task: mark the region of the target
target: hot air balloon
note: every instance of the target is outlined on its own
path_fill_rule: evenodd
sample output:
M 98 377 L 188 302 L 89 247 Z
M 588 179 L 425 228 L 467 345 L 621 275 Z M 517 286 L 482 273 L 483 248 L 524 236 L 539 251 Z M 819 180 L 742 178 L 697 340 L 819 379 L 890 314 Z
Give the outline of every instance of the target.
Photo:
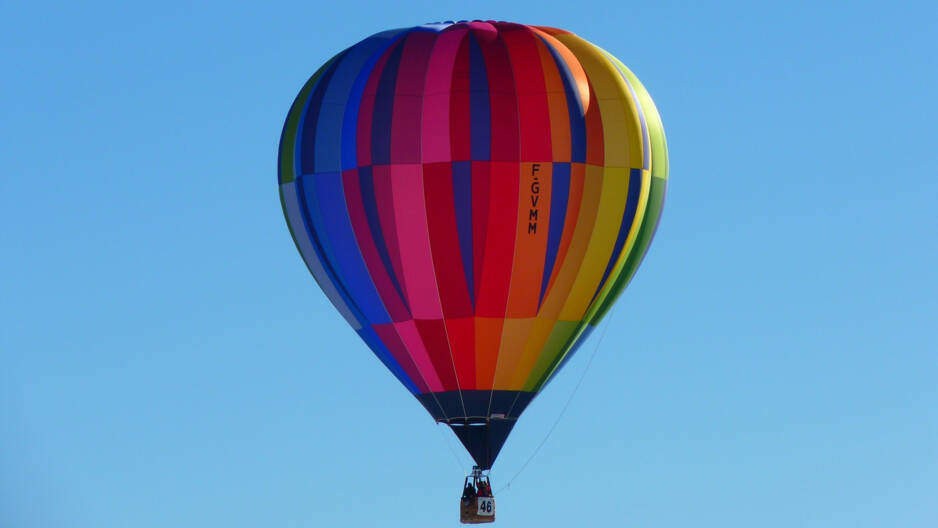
M 299 92 L 286 118 L 279 149 L 279 191 L 287 224 L 304 262 L 330 301 L 378 358 L 437 420 L 450 426 L 477 464 L 474 479 L 490 468 L 520 415 L 590 334 L 632 278 L 648 248 L 660 218 L 668 175 L 667 149 L 660 117 L 645 88 L 623 62 L 567 30 L 494 21 L 460 21 L 429 24 L 380 32 L 340 52 L 318 69 Z M 476 512 L 475 522 L 494 519 L 493 510 Z

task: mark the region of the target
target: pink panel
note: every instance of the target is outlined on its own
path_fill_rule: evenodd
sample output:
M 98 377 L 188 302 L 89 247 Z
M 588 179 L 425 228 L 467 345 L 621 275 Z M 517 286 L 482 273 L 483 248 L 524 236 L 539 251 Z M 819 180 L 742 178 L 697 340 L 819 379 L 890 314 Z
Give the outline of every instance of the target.
M 409 307 L 415 319 L 442 319 L 443 317 L 433 264 L 429 238 L 423 183 L 423 177 L 420 165 L 392 165 L 390 168 L 393 203 L 398 242 L 400 250 L 403 275 Z
M 373 329 L 387 348 L 394 358 L 400 365 L 409 378 L 414 381 L 421 393 L 429 391 L 429 389 L 411 354 L 403 343 L 396 327 L 392 324 L 371 325 Z
M 449 125 L 451 89 L 454 65 L 459 47 L 466 35 L 468 30 L 454 30 L 442 33 L 438 39 L 431 56 L 427 72 L 426 90 L 423 101 L 422 124 L 422 159 L 426 162 L 451 161 Z
M 445 389 L 435 369 L 414 321 L 410 320 L 398 323 L 393 323 L 405 347 L 413 359 L 421 375 L 426 382 L 431 392 L 439 392 Z

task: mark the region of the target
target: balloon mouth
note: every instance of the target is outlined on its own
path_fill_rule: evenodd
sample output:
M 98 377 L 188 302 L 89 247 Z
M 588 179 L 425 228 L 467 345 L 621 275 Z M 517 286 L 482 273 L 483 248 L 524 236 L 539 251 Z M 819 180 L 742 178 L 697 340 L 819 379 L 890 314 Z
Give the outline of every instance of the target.
M 421 394 L 416 396 L 438 423 L 444 423 L 449 426 L 478 465 L 484 470 L 490 469 L 518 418 L 535 396 L 534 392 L 499 390 L 463 390 Z

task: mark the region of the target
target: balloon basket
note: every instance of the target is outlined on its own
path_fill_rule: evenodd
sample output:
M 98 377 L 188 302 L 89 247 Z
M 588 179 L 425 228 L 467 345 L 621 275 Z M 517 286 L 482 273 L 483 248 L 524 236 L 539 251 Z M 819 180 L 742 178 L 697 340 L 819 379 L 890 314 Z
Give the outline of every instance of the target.
M 471 501 L 460 501 L 460 522 L 464 524 L 473 524 L 490 523 L 495 521 L 495 502 L 493 497 L 477 497 Z
M 460 522 L 466 524 L 473 524 L 490 523 L 495 521 L 495 501 L 491 489 L 491 485 L 488 475 L 483 475 L 482 471 L 479 466 L 474 466 L 471 475 L 465 477 L 463 495 L 460 502 Z

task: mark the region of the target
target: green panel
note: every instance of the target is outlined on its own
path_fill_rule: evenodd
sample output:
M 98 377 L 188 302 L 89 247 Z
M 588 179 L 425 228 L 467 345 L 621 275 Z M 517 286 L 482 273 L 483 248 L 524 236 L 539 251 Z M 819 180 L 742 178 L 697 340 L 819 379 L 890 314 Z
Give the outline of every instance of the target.
M 615 301 L 622 293 L 634 275 L 642 261 L 651 243 L 661 215 L 666 187 L 666 180 L 652 177 L 648 204 L 634 247 L 627 258 L 621 272 L 617 275 L 606 296 L 602 301 L 594 304 L 587 312 L 586 319 L 590 324 L 597 325 L 610 309 Z
M 620 61 L 610 54 L 606 53 L 607 57 L 615 63 L 621 70 L 634 90 L 640 104 L 641 110 L 645 117 L 651 145 L 652 157 L 652 177 L 668 180 L 669 164 L 665 133 L 659 112 L 650 95 L 638 78 Z
M 669 167 L 668 154 L 664 130 L 660 115 L 648 92 L 635 75 L 620 61 L 606 52 L 607 57 L 619 67 L 634 90 L 646 122 L 651 150 L 651 178 L 648 201 L 633 248 L 627 256 L 624 264 L 615 276 L 607 290 L 594 303 L 587 312 L 585 320 L 594 326 L 598 324 L 624 290 L 634 275 L 642 261 L 650 245 L 660 220 L 666 192 Z
M 576 332 L 580 322 L 576 321 L 567 321 L 559 320 L 556 323 L 522 390 L 527 391 L 534 391 L 544 374 L 552 369 L 563 356 L 567 349 L 569 343 Z

